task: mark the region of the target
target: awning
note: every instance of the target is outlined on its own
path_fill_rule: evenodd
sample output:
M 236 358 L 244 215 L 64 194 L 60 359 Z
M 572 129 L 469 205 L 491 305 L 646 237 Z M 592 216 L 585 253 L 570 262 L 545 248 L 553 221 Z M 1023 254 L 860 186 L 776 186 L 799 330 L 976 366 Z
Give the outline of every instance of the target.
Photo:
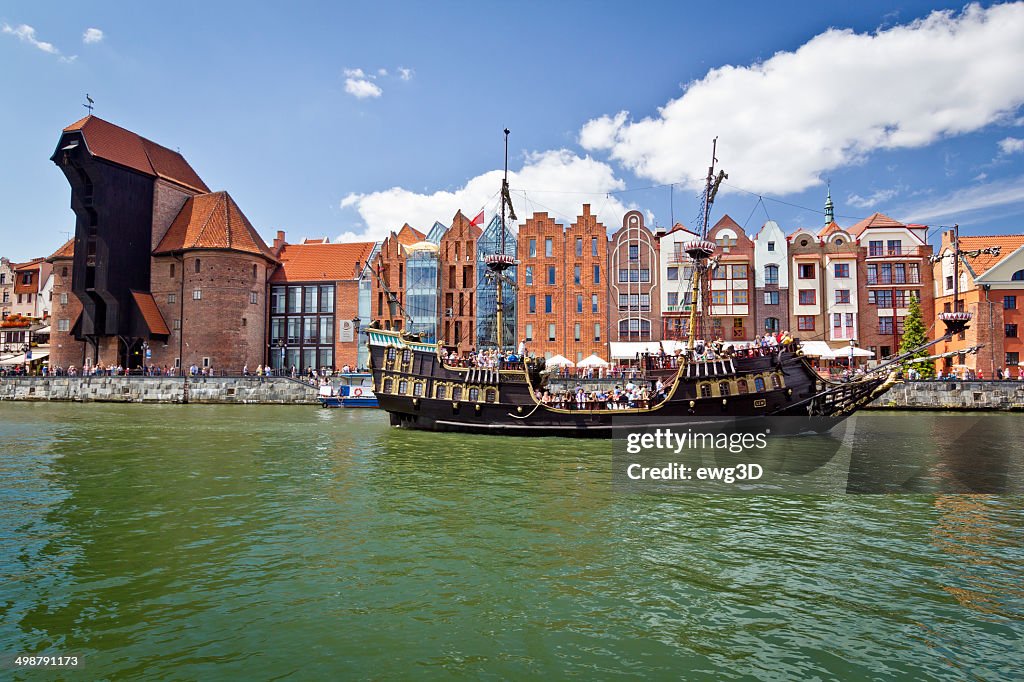
M 49 351 L 33 351 L 31 360 L 26 360 L 25 354 L 20 354 L 0 361 L 0 365 L 9 366 L 14 366 L 26 364 L 26 362 L 34 362 L 49 357 Z
M 575 366 L 574 363 L 563 356 L 559 354 L 547 359 L 545 365 L 548 367 L 559 367 L 564 366 L 571 367 Z
M 660 354 L 662 347 L 667 355 L 673 355 L 677 349 L 685 350 L 686 343 L 681 341 L 667 340 L 662 341 L 644 342 L 610 342 L 610 355 L 613 360 L 620 359 L 635 359 L 638 354 L 647 353 L 651 355 Z
M 579 362 L 576 366 L 583 368 L 597 367 L 600 368 L 608 367 L 609 363 L 595 354 L 591 354 L 591 355 Z
M 47 335 L 51 334 L 51 325 L 47 325 L 38 329 L 33 332 L 34 334 Z
M 800 346 L 804 355 L 812 357 L 818 357 L 826 359 L 831 359 L 836 357 L 833 351 L 827 343 L 823 341 L 803 341 Z

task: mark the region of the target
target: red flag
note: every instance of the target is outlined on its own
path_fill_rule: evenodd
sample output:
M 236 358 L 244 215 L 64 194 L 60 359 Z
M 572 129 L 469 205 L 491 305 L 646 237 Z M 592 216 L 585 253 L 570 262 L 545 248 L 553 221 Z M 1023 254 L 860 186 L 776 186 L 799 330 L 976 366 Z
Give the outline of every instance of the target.
M 481 225 L 484 221 L 484 212 L 482 209 L 479 214 L 473 218 L 470 225 Z

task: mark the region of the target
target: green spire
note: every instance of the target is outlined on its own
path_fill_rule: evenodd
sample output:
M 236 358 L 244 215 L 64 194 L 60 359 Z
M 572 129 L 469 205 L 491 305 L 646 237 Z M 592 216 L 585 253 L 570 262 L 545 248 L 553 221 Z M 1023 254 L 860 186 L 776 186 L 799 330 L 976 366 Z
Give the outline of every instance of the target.
M 827 198 L 825 204 L 825 224 L 826 226 L 834 222 L 834 205 L 831 196 L 830 187 L 830 183 L 829 181 Z

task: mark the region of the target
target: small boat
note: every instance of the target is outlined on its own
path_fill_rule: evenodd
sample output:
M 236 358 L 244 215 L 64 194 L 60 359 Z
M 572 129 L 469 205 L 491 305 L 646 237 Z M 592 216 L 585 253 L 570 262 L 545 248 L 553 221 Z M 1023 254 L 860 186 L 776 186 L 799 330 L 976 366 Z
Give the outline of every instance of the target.
M 368 373 L 346 373 L 335 377 L 341 380 L 336 389 L 332 383 L 321 386 L 318 398 L 323 407 L 375 408 L 379 406 L 377 398 L 373 390 L 372 374 Z

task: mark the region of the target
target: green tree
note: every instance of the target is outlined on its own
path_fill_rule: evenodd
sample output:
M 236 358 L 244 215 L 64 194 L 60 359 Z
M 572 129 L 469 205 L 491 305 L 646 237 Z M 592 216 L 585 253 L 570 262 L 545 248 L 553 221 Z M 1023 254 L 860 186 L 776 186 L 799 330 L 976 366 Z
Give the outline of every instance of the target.
M 915 296 L 911 298 L 908 308 L 908 313 L 904 320 L 904 331 L 900 348 L 901 353 L 907 352 L 928 342 L 928 330 L 923 321 L 919 298 Z M 924 379 L 930 379 L 935 377 L 935 367 L 933 362 L 912 363 L 908 361 L 914 358 L 927 357 L 929 354 L 927 350 L 921 350 L 915 354 L 904 363 L 904 369 L 916 369 Z

